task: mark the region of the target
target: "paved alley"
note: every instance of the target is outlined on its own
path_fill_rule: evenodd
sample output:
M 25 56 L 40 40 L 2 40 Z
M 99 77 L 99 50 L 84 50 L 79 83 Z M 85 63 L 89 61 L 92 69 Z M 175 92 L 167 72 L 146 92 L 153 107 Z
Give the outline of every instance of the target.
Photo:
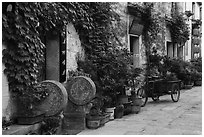
M 105 124 L 106 125 L 97 129 L 87 129 L 78 134 L 81 135 L 201 135 L 202 133 L 202 87 L 194 87 L 190 90 L 181 90 L 181 94 L 179 102 L 175 103 L 171 100 L 170 95 L 162 96 L 160 97 L 160 101 L 154 102 L 149 98 L 146 106 L 142 108 L 139 114 L 131 114 L 124 116 L 120 119 L 116 119 Z

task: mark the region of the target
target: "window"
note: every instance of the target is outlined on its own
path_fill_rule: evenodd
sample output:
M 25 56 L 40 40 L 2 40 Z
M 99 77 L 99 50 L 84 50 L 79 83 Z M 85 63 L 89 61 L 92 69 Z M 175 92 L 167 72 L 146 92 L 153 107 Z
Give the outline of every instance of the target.
M 194 14 L 193 15 L 193 19 L 195 19 L 195 2 L 192 2 L 192 11 Z
M 199 52 L 195 52 L 197 53 L 194 53 L 194 57 L 195 59 L 199 57 L 200 57 L 200 53 Z
M 135 67 L 139 67 L 140 62 L 139 57 L 139 37 L 137 36 L 130 35 L 130 52 L 134 53 L 133 54 L 133 66 Z
M 200 7 L 200 20 L 202 20 L 202 7 Z
M 174 56 L 174 47 L 172 42 L 167 42 L 167 56 L 171 58 L 175 57 Z
M 197 45 L 193 45 L 197 48 L 201 47 L 200 46 L 200 45 L 195 44 Z

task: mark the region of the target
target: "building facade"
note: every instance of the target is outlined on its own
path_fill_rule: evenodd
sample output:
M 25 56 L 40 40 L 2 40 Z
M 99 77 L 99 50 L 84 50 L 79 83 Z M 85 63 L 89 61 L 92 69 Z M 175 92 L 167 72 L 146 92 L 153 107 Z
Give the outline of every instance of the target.
M 162 28 L 157 37 L 156 43 L 154 43 L 155 47 L 156 47 L 161 55 L 166 55 L 170 57 L 178 57 L 184 60 L 189 60 L 194 58 L 201 57 L 201 53 L 202 21 L 202 2 L 154 2 L 154 12 L 159 13 L 163 20 L 160 20 L 160 25 Z M 69 71 L 77 69 L 77 59 L 84 59 L 85 53 L 83 47 L 81 46 L 81 42 L 78 34 L 72 23 L 69 23 L 66 27 L 65 31 L 63 35 L 58 33 L 52 32 L 47 35 L 45 39 L 46 47 L 46 59 L 44 66 L 44 70 L 42 70 L 42 80 L 46 79 L 59 81 L 63 83 L 66 81 L 69 76 Z M 117 12 L 121 20 L 113 26 L 113 29 L 116 30 L 115 37 L 111 40 L 116 44 L 129 49 L 133 54 L 133 63 L 134 67 L 143 67 L 146 62 L 146 56 L 144 43 L 142 34 L 144 27 L 140 13 L 135 12 L 129 5 L 129 3 L 125 2 L 121 2 L 113 5 L 112 9 Z M 185 44 L 173 43 L 171 36 L 172 35 L 165 19 L 165 17 L 171 16 L 171 11 L 174 5 L 176 5 L 180 12 L 186 13 L 187 23 L 189 24 L 190 36 L 189 40 Z M 7 116 L 11 115 L 15 108 L 12 104 L 12 99 L 9 92 L 7 77 L 3 72 L 5 67 L 2 63 L 2 103 L 2 115 Z M 136 3 L 141 6 L 139 12 L 144 12 L 142 8 L 143 4 L 144 3 L 138 2 Z M 3 44 L 3 48 L 7 48 L 5 44 Z M 191 17 L 187 12 L 188 13 L 192 13 Z
M 178 2 L 176 3 L 178 7 L 179 11 L 185 13 L 186 15 L 187 20 L 186 21 L 189 26 L 190 37 L 189 38 L 183 47 L 181 54 L 183 59 L 187 61 L 193 59 L 200 57 L 201 57 L 202 53 L 201 55 L 202 36 L 202 2 Z

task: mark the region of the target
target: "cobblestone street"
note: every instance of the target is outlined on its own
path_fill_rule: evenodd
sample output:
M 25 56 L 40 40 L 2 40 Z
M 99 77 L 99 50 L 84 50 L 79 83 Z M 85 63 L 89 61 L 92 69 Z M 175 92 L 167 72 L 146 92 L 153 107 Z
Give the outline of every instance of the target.
M 160 101 L 154 102 L 149 98 L 146 106 L 142 108 L 139 114 L 132 114 L 124 116 L 120 119 L 116 119 L 105 124 L 105 126 L 94 130 L 87 129 L 78 134 L 81 135 L 120 135 L 202 135 L 202 87 L 194 87 L 190 90 L 181 90 L 181 94 L 180 99 L 176 104 L 171 99 L 170 95 L 162 96 L 160 97 Z

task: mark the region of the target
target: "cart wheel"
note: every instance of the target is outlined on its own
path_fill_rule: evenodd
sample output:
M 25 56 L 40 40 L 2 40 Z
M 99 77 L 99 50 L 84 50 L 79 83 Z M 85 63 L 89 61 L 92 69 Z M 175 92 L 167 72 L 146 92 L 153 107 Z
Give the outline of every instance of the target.
M 178 102 L 178 101 L 180 97 L 180 90 L 178 84 L 173 84 L 172 86 L 171 95 L 172 101 L 177 102 Z
M 156 97 L 152 97 L 153 102 L 154 101 L 158 101 L 160 96 L 154 96 Z
M 137 91 L 137 95 L 142 98 L 142 103 L 141 107 L 144 107 L 145 106 L 148 99 L 148 97 L 147 97 L 144 89 L 143 88 L 139 88 Z

